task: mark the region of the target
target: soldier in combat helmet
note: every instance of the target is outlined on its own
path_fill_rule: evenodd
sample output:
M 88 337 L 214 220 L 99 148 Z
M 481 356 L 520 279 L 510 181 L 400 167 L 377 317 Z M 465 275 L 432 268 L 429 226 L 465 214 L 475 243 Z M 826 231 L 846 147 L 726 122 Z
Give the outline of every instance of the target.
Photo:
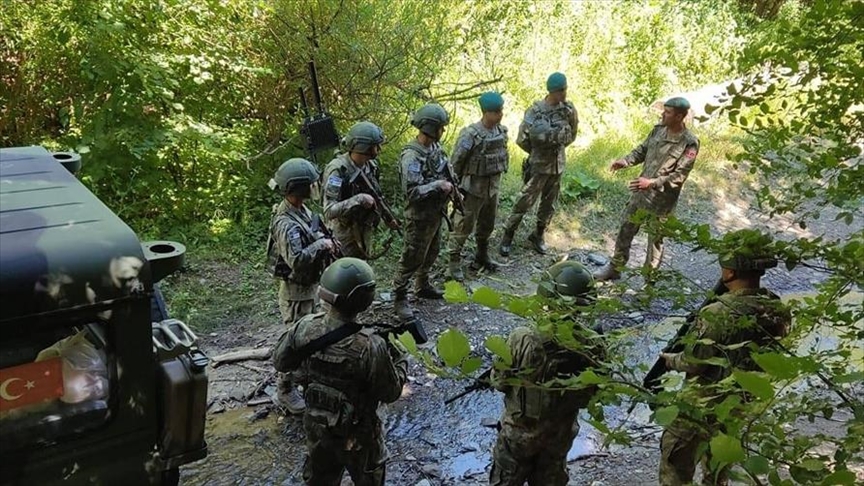
M 357 171 L 362 171 L 370 182 L 376 186 L 372 189 L 380 193 L 378 164 L 376 159 L 384 142 L 383 131 L 376 125 L 365 120 L 352 126 L 345 137 L 344 142 L 346 151 L 335 158 L 324 169 L 324 188 L 323 201 L 324 215 L 336 239 L 340 242 L 343 256 L 360 258 L 366 260 L 370 258 L 372 236 L 381 219 L 375 207 L 376 203 L 372 196 L 363 192 L 356 192 L 349 182 Z
M 509 166 L 509 155 L 507 149 L 508 136 L 506 127 L 500 124 L 503 114 L 504 99 L 498 92 L 485 92 L 478 98 L 482 114 L 481 120 L 466 127 L 460 133 L 451 159 L 455 172 L 460 182 L 459 188 L 465 193 L 464 206 L 464 214 L 455 213 L 454 222 L 454 229 L 450 239 L 448 272 L 451 279 L 459 281 L 464 279 L 461 261 L 461 251 L 467 239 L 476 228 L 476 251 L 473 268 L 496 271 L 500 265 L 489 256 L 489 239 L 493 231 L 497 215 L 501 174 L 507 171 Z
M 410 279 L 414 278 L 415 295 L 420 298 L 443 299 L 443 292 L 429 284 L 429 271 L 437 259 L 440 248 L 440 228 L 445 209 L 452 191 L 457 190 L 446 178 L 445 171 L 449 161 L 439 142 L 449 121 L 448 113 L 440 105 L 432 103 L 421 107 L 414 115 L 410 123 L 418 130 L 416 138 L 403 148 L 400 158 L 401 182 L 406 201 L 405 218 L 405 240 L 394 283 L 394 305 L 397 315 L 404 320 L 413 318 L 413 310 L 408 303 L 407 296 Z
M 278 303 L 283 322 L 286 326 L 314 311 L 319 277 L 332 258 L 338 243 L 325 237 L 322 232 L 313 230 L 313 215 L 303 202 L 312 196 L 312 186 L 318 181 L 319 175 L 312 163 L 302 158 L 293 158 L 281 165 L 268 185 L 282 196 L 282 201 L 274 207 L 267 245 L 269 271 L 279 280 Z M 302 396 L 292 385 L 290 374 L 280 374 L 277 381 L 279 403 L 292 414 L 302 413 L 305 407 Z
M 555 337 L 561 330 L 542 330 L 521 326 L 512 332 L 508 339 L 512 362 L 511 368 L 502 372 L 493 368 L 491 383 L 505 395 L 505 408 L 500 424 L 501 428 L 493 451 L 493 464 L 490 475 L 490 485 L 495 486 L 521 486 L 527 481 L 530 486 L 565 486 L 569 481 L 566 456 L 579 430 L 577 416 L 580 409 L 585 408 L 597 390 L 592 388 L 565 391 L 545 389 L 539 386 L 556 378 L 577 375 L 587 369 L 598 366 L 605 356 L 602 337 L 591 329 L 586 317 L 578 309 L 588 309 L 596 301 L 596 292 L 592 276 L 582 264 L 566 260 L 549 267 L 538 287 L 538 295 L 552 299 L 565 299 L 576 309 L 572 322 L 554 324 L 571 326 L 575 344 L 558 342 Z
M 371 327 L 357 323 L 356 317 L 371 305 L 375 292 L 375 275 L 367 262 L 354 258 L 341 258 L 329 266 L 322 275 L 319 293 L 327 312 L 307 316 L 293 325 L 281 340 L 273 360 L 278 368 L 300 370 L 305 389 L 306 409 L 303 421 L 308 449 L 303 474 L 304 481 L 310 485 L 338 486 L 346 468 L 356 486 L 379 486 L 384 484 L 387 454 L 382 423 L 376 411 L 380 403 L 391 403 L 399 398 L 407 376 L 407 365 L 402 352 L 391 345 Z
M 715 405 L 721 403 L 731 392 L 721 393 L 712 386 L 728 377 L 734 369 L 753 371 L 761 370 L 751 358 L 751 347 L 742 344 L 753 343 L 760 348 L 770 348 L 776 340 L 788 335 L 792 315 L 776 294 L 762 287 L 760 281 L 766 270 L 777 266 L 777 260 L 765 250 L 771 243 L 771 238 L 754 230 L 741 230 L 723 238 L 737 248 L 732 254 L 720 257 L 721 278 L 728 291 L 700 310 L 694 324 L 684 342 L 688 343 L 682 352 L 660 354 L 669 369 L 684 372 L 688 381 L 700 387 L 700 392 Z M 708 443 L 717 427 L 710 419 L 704 423 L 697 423 L 680 416 L 668 426 L 661 437 L 661 456 L 659 468 L 660 485 L 671 486 L 692 484 L 701 444 Z M 702 458 L 703 484 L 728 485 L 728 469 L 712 469 L 710 454 L 707 450 Z M 728 366 L 711 365 L 707 361 L 719 358 L 728 359 Z
M 556 72 L 549 76 L 546 84 L 548 93 L 545 98 L 536 102 L 526 111 L 517 135 L 516 144 L 529 154 L 527 162 L 523 167 L 523 181 L 525 182 L 520 195 L 505 225 L 499 251 L 502 256 L 509 256 L 513 238 L 524 216 L 540 197 L 540 202 L 537 211 L 536 229 L 529 237 L 533 249 L 540 254 L 548 254 L 548 248 L 545 243 L 544 235 L 554 213 L 554 206 L 559 196 L 561 179 L 566 163 L 565 148 L 574 142 L 578 125 L 578 116 L 574 105 L 567 100 L 567 80 L 564 74 Z

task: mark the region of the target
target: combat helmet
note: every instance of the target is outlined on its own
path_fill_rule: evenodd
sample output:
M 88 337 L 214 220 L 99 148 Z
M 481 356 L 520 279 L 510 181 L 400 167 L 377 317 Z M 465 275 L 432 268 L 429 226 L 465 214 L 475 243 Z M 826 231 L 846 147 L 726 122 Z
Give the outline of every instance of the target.
M 385 138 L 382 129 L 373 123 L 367 121 L 363 121 L 352 125 L 344 139 L 345 148 L 350 152 L 355 152 L 364 154 L 368 154 L 373 146 L 380 145 L 384 142 Z
M 594 278 L 584 265 L 574 261 L 564 261 L 552 265 L 543 275 L 537 289 L 537 295 L 548 298 L 557 298 L 561 296 L 566 296 L 575 298 L 577 305 L 592 305 L 596 299 L 596 288 Z
M 745 229 L 725 234 L 723 240 L 724 245 L 732 250 L 719 256 L 720 267 L 747 273 L 763 275 L 767 269 L 776 267 L 778 263 L 770 248 L 773 241 L 772 237 L 753 229 Z
M 328 303 L 341 312 L 352 315 L 362 312 L 370 306 L 374 298 L 376 282 L 374 272 L 367 262 L 356 258 L 346 257 L 337 260 L 325 269 L 320 279 L 319 296 L 322 300 Z
M 438 136 L 438 130 L 449 123 L 449 116 L 442 106 L 434 103 L 430 103 L 423 106 L 414 114 L 410 124 L 426 135 L 437 140 Z
M 269 181 L 269 187 L 284 196 L 293 195 L 310 198 L 311 192 L 311 185 L 317 182 L 319 178 L 319 173 L 313 164 L 307 160 L 302 158 L 292 158 L 283 163 L 276 171 L 273 178 Z

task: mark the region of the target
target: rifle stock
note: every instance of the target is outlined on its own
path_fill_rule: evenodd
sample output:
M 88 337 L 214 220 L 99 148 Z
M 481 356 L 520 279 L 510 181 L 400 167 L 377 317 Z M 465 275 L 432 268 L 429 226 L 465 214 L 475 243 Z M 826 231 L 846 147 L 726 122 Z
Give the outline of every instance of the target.
M 319 231 L 324 234 L 325 237 L 333 241 L 335 247 L 331 254 L 334 261 L 344 256 L 341 249 L 341 245 L 332 232 L 321 220 L 321 216 L 317 214 L 313 216 L 310 228 L 313 232 Z
M 463 391 L 456 395 L 445 400 L 444 404 L 448 405 L 476 391 L 486 389 L 491 387 L 491 376 L 492 368 L 489 368 L 471 383 L 471 384 L 464 387 Z
M 359 168 L 348 182 L 352 185 L 359 186 L 361 192 L 368 194 L 374 199 L 376 206 L 376 211 L 384 222 L 401 236 L 402 234 L 402 224 L 396 217 L 391 208 L 382 195 L 379 190 L 369 179 L 363 170 Z

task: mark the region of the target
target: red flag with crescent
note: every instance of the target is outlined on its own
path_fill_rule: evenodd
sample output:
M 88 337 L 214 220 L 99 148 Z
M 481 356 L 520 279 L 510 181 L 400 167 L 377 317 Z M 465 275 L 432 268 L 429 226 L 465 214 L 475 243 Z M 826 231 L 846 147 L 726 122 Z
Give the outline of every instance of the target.
M 62 368 L 62 358 L 58 357 L 51 359 L 0 369 L 0 412 L 5 412 L 17 408 L 58 398 L 62 396 L 64 391 Z

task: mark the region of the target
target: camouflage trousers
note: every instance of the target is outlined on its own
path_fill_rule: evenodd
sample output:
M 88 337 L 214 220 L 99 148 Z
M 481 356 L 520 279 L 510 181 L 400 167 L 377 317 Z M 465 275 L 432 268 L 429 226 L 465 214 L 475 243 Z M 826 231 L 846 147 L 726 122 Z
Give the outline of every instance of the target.
M 654 212 L 653 210 L 631 202 L 625 209 L 622 216 L 622 222 L 616 238 L 613 259 L 613 263 L 618 267 L 624 267 L 629 260 L 632 245 L 632 241 L 640 229 L 641 225 L 630 221 L 639 209 L 646 209 L 647 211 Z M 649 233 L 648 238 L 648 244 L 644 266 L 649 268 L 656 269 L 661 265 L 663 254 L 663 242 L 662 237 Z M 670 213 L 668 212 L 655 212 L 662 221 Z
M 393 284 L 393 289 L 396 296 L 406 296 L 411 277 L 415 277 L 415 289 L 419 290 L 422 285 L 428 284 L 428 274 L 437 259 L 440 248 L 440 237 L 441 217 L 433 220 L 425 220 L 407 219 L 405 223 L 403 248 L 396 275 Z
M 387 454 L 381 423 L 376 416 L 371 422 L 371 426 L 360 427 L 348 436 L 334 434 L 326 427 L 310 418 L 310 412 L 308 408 L 303 420 L 307 438 L 307 456 L 303 470 L 303 479 L 306 484 L 312 486 L 338 486 L 346 469 L 356 486 L 379 486 L 384 485 Z
M 678 419 L 668 426 L 661 436 L 661 455 L 658 476 L 660 486 L 678 486 L 690 484 L 693 482 L 697 460 L 701 461 L 703 476 L 702 485 L 711 485 L 724 486 L 728 484 L 728 470 L 724 468 L 718 471 L 711 470 L 710 465 L 711 456 L 710 451 L 706 450 L 700 460 L 698 456 L 700 445 L 706 446 L 710 439 L 710 435 L 693 424 L 684 420 Z
M 480 197 L 466 192 L 464 199 L 464 213 L 455 212 L 453 223 L 454 229 L 450 236 L 450 244 L 449 253 L 451 257 L 458 257 L 467 239 L 476 228 L 476 241 L 488 241 L 494 229 L 499 200 L 497 192 L 493 197 Z
M 334 234 L 340 243 L 343 257 L 350 257 L 367 260 L 372 252 L 372 236 L 376 227 L 365 224 L 353 224 L 342 229 L 337 233 L 334 229 Z
M 291 296 L 286 283 L 282 280 L 278 294 L 278 303 L 281 316 L 283 322 L 286 326 L 290 326 L 305 315 L 313 313 L 317 305 L 317 299 L 307 300 L 290 300 Z M 282 393 L 288 393 L 292 388 L 292 375 L 289 373 L 277 373 L 277 389 Z
M 579 429 L 578 424 L 574 423 L 572 428 L 565 426 L 558 428 L 554 437 L 550 436 L 534 437 L 526 440 L 518 430 L 504 425 L 499 433 L 493 452 L 493 463 L 490 475 L 490 486 L 521 486 L 527 481 L 530 486 L 566 486 L 570 480 L 567 468 L 567 454 Z
M 547 227 L 554 213 L 556 203 L 560 192 L 561 174 L 533 174 L 527 184 L 523 186 L 519 197 L 505 225 L 505 232 L 512 234 L 516 232 L 524 216 L 533 206 L 539 196 L 540 202 L 537 211 L 537 226 L 543 228 Z

